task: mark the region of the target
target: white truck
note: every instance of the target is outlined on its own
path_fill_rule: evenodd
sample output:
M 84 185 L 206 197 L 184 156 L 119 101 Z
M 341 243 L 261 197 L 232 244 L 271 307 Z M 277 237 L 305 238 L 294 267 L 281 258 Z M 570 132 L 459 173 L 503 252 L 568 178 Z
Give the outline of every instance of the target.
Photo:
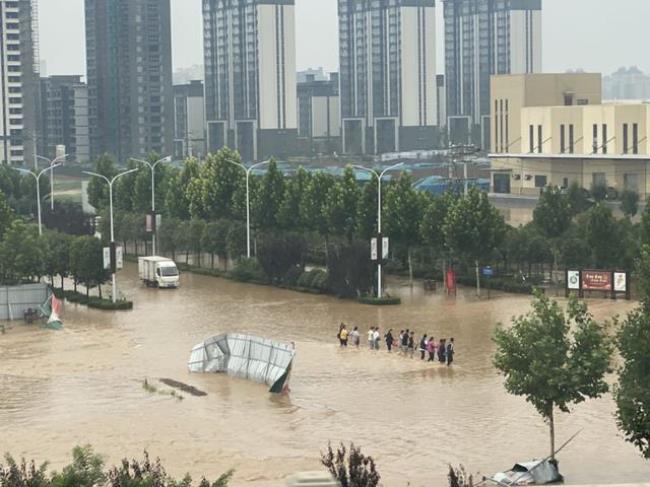
M 179 271 L 174 261 L 165 257 L 153 256 L 148 257 L 142 257 L 138 258 L 139 277 L 148 287 L 171 288 L 175 288 L 179 286 Z

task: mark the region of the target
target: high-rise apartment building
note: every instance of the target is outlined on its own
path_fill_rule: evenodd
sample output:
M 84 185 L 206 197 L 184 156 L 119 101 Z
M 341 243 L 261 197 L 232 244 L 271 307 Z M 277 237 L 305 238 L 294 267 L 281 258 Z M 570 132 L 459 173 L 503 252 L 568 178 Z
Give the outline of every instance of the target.
M 487 149 L 490 139 L 490 76 L 497 74 L 523 74 L 540 72 L 542 66 L 541 51 L 542 0 L 443 0 L 445 23 L 445 52 L 448 128 L 451 142 L 464 143 L 470 141 Z
M 294 0 L 203 0 L 206 114 L 209 150 L 216 150 L 226 145 L 238 150 L 245 161 L 258 160 L 274 156 L 289 156 L 296 148 L 297 125 L 295 27 Z
M 89 94 L 91 151 L 93 157 L 108 152 L 122 162 L 131 157 L 142 157 L 154 152 L 160 155 L 171 154 L 173 142 L 173 103 L 170 6 L 169 0 L 85 0 L 87 67 L 87 78 Z
M 202 157 L 206 153 L 205 140 L 205 117 L 204 86 L 202 80 L 193 80 L 188 83 L 174 85 L 174 110 L 175 114 L 174 127 L 174 156 L 178 158 L 193 157 Z
M 64 146 L 68 161 L 88 162 L 90 158 L 89 127 L 88 112 L 88 89 L 86 84 L 81 81 L 81 76 L 75 75 L 67 76 L 53 76 L 41 79 L 41 105 L 40 136 L 38 140 L 39 155 L 52 159 L 57 156 L 57 146 Z
M 39 94 L 39 71 L 37 3 L 33 0 L 0 0 L 0 86 L 0 162 L 7 164 L 33 164 L 36 146 L 39 137 L 38 128 Z
M 435 0 L 339 0 L 340 83 L 343 153 L 383 153 L 403 150 L 432 148 L 436 146 L 437 106 Z

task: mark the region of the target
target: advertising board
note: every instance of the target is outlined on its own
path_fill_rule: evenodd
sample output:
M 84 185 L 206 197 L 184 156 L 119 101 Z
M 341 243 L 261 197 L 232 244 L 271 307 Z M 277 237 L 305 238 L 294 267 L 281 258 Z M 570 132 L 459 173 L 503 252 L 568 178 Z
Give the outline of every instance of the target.
M 582 289 L 589 291 L 612 291 L 613 286 L 612 279 L 612 274 L 610 271 L 588 270 L 584 270 L 582 273 Z

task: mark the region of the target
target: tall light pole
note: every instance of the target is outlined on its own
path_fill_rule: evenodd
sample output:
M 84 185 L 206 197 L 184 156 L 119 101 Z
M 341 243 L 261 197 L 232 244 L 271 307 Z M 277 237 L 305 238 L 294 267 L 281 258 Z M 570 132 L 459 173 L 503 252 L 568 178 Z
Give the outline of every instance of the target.
M 21 168 L 13 168 L 22 173 L 31 175 L 36 179 L 37 201 L 37 205 L 38 225 L 39 235 L 42 235 L 42 215 L 41 208 L 40 185 L 40 179 L 42 175 L 48 171 L 53 171 L 54 167 L 55 168 L 61 165 L 59 164 L 54 164 L 37 173 Z
M 246 177 L 246 208 L 247 230 L 247 257 L 250 258 L 251 256 L 251 243 L 250 220 L 250 190 L 249 183 L 250 175 L 253 169 L 262 165 L 269 164 L 271 161 L 263 161 L 248 167 L 241 163 L 229 159 L 225 159 L 230 163 L 239 167 L 245 171 Z
M 152 245 L 152 255 L 156 256 L 156 230 L 155 199 L 155 170 L 158 164 L 163 163 L 172 162 L 172 156 L 167 156 L 152 163 L 148 161 L 139 159 L 131 158 L 133 161 L 142 163 L 146 165 L 150 168 L 151 174 L 151 206 L 153 222 Z
M 113 210 L 113 185 L 116 180 L 121 177 L 139 170 L 140 169 L 132 169 L 118 174 L 111 179 L 103 175 L 89 171 L 83 171 L 84 174 L 100 178 L 107 182 L 109 186 L 109 205 L 111 241 L 111 246 L 115 245 L 114 225 Z M 116 274 L 113 268 L 112 277 L 112 302 L 115 303 L 117 296 L 117 289 Z
M 403 163 L 398 163 L 385 169 L 380 173 L 373 169 L 358 165 L 352 166 L 355 168 L 370 172 L 377 178 L 378 186 L 378 214 L 377 218 L 378 224 L 378 233 L 381 237 L 382 229 L 382 177 L 388 172 L 404 165 Z M 382 298 L 382 260 L 383 256 L 382 251 L 382 241 L 377 241 L 378 253 L 378 279 L 377 288 L 378 298 Z
M 48 164 L 48 166 L 52 166 L 60 161 L 64 161 L 68 154 L 64 154 L 55 158 L 51 160 L 43 156 L 35 155 L 36 158 L 46 161 Z M 50 194 L 51 210 L 54 211 L 54 172 L 52 171 L 50 178 Z

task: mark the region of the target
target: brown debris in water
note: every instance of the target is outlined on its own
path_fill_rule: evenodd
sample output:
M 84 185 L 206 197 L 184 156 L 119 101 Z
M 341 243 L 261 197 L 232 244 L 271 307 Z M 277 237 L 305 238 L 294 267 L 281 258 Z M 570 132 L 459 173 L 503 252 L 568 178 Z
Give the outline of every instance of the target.
M 162 383 L 173 388 L 180 389 L 180 390 L 193 396 L 200 397 L 207 396 L 207 393 L 187 384 L 171 379 L 165 378 L 161 378 L 160 381 Z

